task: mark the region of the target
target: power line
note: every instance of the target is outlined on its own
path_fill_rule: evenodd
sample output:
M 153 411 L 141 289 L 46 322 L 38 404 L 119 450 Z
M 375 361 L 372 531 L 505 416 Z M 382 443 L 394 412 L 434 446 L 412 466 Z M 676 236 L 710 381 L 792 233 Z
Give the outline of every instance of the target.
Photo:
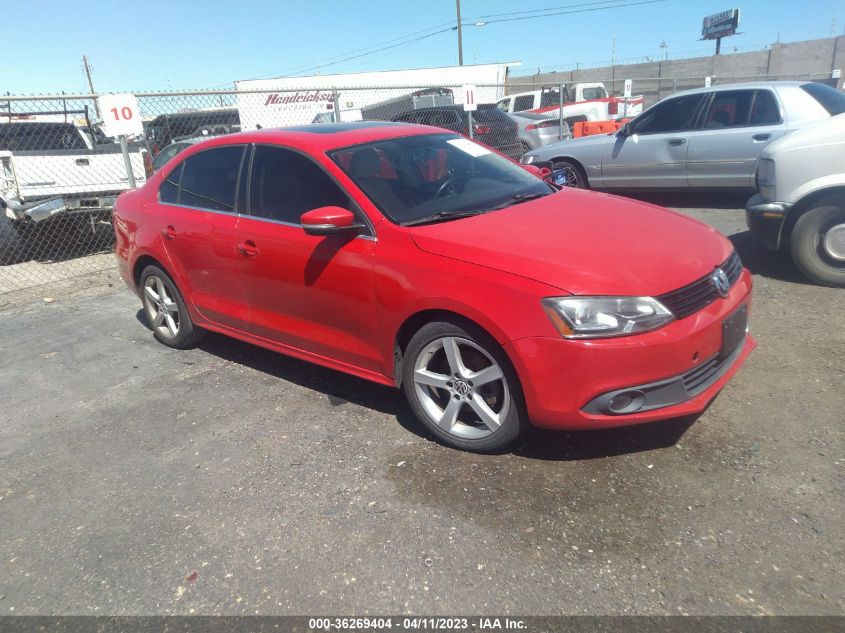
M 509 16 L 514 16 L 535 13 L 542 13 L 550 11 L 555 11 L 561 9 L 569 9 L 596 5 L 623 2 L 627 0 L 599 0 L 599 1 L 557 6 L 538 9 L 511 12 L 491 14 L 481 15 L 469 19 L 487 18 Z M 613 8 L 613 6 L 605 7 L 606 8 Z
M 276 73 L 260 76 L 255 79 L 285 76 L 307 72 L 343 63 L 427 39 L 457 29 L 455 21 L 450 21 L 445 23 L 377 44 L 366 47 L 344 54 L 332 57 L 316 65 L 304 65 L 295 67 Z M 618 4 L 606 4 L 617 0 L 604 0 L 600 2 L 593 2 L 534 10 L 552 12 L 539 15 L 532 15 L 505 17 L 497 19 L 487 20 L 487 24 L 516 21 L 563 15 L 587 13 L 619 8 L 664 2 L 669 0 L 641 0 L 633 2 L 629 1 Z M 473 26 L 476 18 L 461 20 L 463 26 Z M 422 33 L 426 34 L 408 40 L 411 36 Z M 510 14 L 494 14 L 498 15 L 512 15 Z M 602 4 L 608 6 L 596 6 Z M 439 29 L 429 33 L 433 29 Z M 443 26 L 447 28 L 438 28 Z

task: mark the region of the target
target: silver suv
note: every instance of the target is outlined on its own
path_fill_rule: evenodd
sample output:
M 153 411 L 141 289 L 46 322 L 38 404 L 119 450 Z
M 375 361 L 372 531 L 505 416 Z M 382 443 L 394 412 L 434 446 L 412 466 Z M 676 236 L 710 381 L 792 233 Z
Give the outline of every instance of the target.
M 613 134 L 584 137 L 551 144 L 525 154 L 522 163 L 552 162 L 552 169 L 565 170 L 569 184 L 579 187 L 631 189 L 724 188 L 753 189 L 755 163 L 762 150 L 770 143 L 790 132 L 832 116 L 824 104 L 839 93 L 829 86 L 810 82 L 759 82 L 717 86 L 680 92 L 657 103 Z

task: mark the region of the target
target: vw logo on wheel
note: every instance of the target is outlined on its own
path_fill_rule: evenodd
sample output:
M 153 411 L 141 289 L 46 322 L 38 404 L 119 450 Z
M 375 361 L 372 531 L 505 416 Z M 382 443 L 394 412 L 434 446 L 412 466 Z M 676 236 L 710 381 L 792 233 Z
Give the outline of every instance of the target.
M 727 297 L 730 286 L 729 279 L 723 269 L 719 268 L 714 271 L 711 277 L 714 286 L 721 297 L 723 298 Z

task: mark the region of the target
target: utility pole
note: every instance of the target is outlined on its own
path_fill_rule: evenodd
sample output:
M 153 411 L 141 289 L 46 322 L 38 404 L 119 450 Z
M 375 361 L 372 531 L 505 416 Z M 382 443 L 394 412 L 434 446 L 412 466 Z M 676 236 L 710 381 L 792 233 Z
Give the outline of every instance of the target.
M 95 95 L 91 74 L 91 69 L 86 55 L 83 55 L 82 59 L 90 93 Z M 100 119 L 101 117 L 97 100 L 95 98 L 94 102 L 95 110 L 97 118 Z
M 463 66 L 462 39 L 461 11 L 460 0 L 456 0 L 457 24 L 458 48 L 458 58 L 459 66 Z

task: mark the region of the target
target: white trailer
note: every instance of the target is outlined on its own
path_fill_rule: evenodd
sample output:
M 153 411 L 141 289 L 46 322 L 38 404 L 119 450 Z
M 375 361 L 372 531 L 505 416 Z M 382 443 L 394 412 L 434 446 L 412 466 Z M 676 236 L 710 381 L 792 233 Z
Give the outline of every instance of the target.
M 307 124 L 330 117 L 322 116 L 339 108 L 341 121 L 355 117 L 344 117 L 344 112 L 360 114 L 364 108 L 410 94 L 423 88 L 447 88 L 452 91 L 455 103 L 462 103 L 462 85 L 473 84 L 477 86 L 477 100 L 481 103 L 494 103 L 503 96 L 509 66 L 519 66 L 519 62 L 506 63 L 329 75 L 236 81 L 237 105 L 243 130 Z

